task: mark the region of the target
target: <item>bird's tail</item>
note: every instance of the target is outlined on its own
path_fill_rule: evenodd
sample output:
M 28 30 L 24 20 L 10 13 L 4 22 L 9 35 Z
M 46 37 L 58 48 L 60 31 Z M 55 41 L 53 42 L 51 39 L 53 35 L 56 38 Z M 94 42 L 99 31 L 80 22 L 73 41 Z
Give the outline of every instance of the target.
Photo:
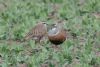
M 25 37 L 24 36 L 23 41 L 25 41 L 29 40 L 33 37 L 32 33 L 27 33 Z

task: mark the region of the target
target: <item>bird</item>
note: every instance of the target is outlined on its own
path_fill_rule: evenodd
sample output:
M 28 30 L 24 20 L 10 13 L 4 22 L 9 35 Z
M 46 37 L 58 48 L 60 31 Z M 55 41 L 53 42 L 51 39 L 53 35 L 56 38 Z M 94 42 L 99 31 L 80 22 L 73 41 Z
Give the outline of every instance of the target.
M 48 32 L 48 37 L 49 41 L 57 47 L 57 46 L 61 44 L 65 41 L 67 36 L 66 31 L 67 30 L 63 28 L 63 24 L 62 20 L 60 20 L 56 23 L 52 25 L 54 25 Z
M 35 40 L 35 44 L 38 43 L 40 43 L 42 39 L 46 36 L 47 32 L 47 26 L 48 24 L 42 21 L 43 22 L 39 22 L 30 30 L 29 31 L 24 38 L 24 40 L 29 40 L 31 39 Z

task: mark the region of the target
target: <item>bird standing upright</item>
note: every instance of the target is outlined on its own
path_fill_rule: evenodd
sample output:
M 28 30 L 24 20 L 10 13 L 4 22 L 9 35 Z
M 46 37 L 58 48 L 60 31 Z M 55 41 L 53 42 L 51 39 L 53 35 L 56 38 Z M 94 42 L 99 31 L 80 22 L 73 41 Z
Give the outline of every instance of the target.
M 52 29 L 48 31 L 48 37 L 49 41 L 55 45 L 57 48 L 57 45 L 59 45 L 63 43 L 66 39 L 66 31 L 63 27 L 63 22 L 61 20 L 59 21 L 55 24 L 53 25 L 55 25 Z
M 35 43 L 40 43 L 40 42 L 42 39 L 43 38 L 46 36 L 47 32 L 47 24 L 44 22 L 39 22 L 36 26 L 31 29 L 26 35 L 24 39 L 26 40 L 30 40 L 31 39 L 35 40 Z

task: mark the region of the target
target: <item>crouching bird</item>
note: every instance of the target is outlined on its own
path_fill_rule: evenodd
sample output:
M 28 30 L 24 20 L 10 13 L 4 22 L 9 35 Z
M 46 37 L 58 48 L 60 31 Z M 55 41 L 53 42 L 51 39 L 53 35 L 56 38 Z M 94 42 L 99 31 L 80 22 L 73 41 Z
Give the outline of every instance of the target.
M 48 32 L 48 38 L 50 42 L 54 44 L 57 49 L 58 47 L 58 45 L 62 44 L 66 39 L 66 31 L 63 27 L 63 22 L 61 21 L 59 21 L 55 24 L 54 25 Z
M 34 27 L 30 30 L 29 31 L 26 35 L 24 39 L 24 40 L 28 40 L 32 39 L 35 40 L 35 44 L 38 43 L 40 43 L 42 39 L 46 36 L 47 32 L 47 23 L 43 22 L 39 22 L 36 26 L 35 24 L 35 27 Z

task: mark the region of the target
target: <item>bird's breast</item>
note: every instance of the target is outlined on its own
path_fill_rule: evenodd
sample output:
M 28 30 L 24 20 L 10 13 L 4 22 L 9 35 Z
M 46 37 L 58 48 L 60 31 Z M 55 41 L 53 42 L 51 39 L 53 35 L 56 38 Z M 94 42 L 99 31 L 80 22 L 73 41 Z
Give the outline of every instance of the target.
M 63 43 L 66 39 L 66 32 L 64 31 L 58 31 L 60 32 L 56 35 L 51 35 L 53 36 L 49 35 L 48 34 L 48 38 L 52 43 L 56 44 L 60 44 Z

